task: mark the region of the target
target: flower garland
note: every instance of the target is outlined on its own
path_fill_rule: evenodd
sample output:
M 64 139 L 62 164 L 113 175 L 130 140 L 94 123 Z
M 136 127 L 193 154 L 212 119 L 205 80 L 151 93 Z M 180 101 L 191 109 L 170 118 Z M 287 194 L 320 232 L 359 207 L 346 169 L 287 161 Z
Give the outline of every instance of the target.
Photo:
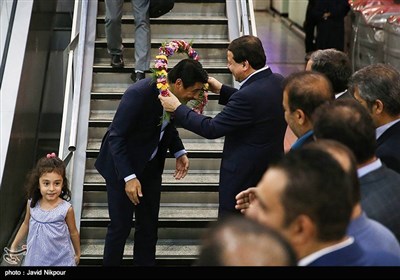
M 154 78 L 156 81 L 158 90 L 162 96 L 168 96 L 169 85 L 167 80 L 168 58 L 175 53 L 185 53 L 190 58 L 195 60 L 199 60 L 199 56 L 197 52 L 192 48 L 192 44 L 187 42 L 183 40 L 174 40 L 167 43 L 163 43 L 159 49 L 159 53 L 156 57 L 154 70 L 152 69 Z M 189 101 L 186 105 L 196 112 L 202 114 L 206 105 L 208 101 L 208 83 L 206 83 L 203 88 L 197 100 L 193 100 Z M 170 113 L 165 111 L 162 121 L 166 120 L 169 121 L 170 119 Z

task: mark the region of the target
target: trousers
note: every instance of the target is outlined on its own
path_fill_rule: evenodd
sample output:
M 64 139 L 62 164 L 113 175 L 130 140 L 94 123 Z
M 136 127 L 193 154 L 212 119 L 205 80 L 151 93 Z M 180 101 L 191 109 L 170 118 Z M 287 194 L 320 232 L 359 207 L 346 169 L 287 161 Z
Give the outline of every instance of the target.
M 135 69 L 143 72 L 149 69 L 151 57 L 151 33 L 149 13 L 149 6 L 150 0 L 130 0 L 133 8 L 133 15 L 135 23 L 135 31 L 134 35 L 135 39 Z M 124 0 L 105 0 L 106 15 L 105 16 L 105 31 L 106 35 L 108 52 L 113 55 L 120 55 L 123 53 L 122 32 L 121 21 L 122 17 Z

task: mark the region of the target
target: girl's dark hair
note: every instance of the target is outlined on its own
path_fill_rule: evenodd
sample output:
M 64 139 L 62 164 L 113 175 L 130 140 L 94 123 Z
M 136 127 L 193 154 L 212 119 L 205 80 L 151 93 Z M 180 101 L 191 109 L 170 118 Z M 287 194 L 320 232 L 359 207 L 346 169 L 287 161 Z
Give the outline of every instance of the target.
M 35 168 L 30 171 L 27 176 L 27 180 L 25 185 L 27 193 L 27 199 L 31 199 L 30 207 L 33 208 L 41 197 L 40 189 L 39 180 L 42 175 L 46 173 L 55 172 L 59 174 L 63 179 L 63 185 L 60 197 L 68 202 L 71 198 L 71 192 L 69 188 L 69 183 L 66 177 L 66 167 L 64 162 L 59 158 L 55 156 L 46 156 L 39 159 L 37 163 Z

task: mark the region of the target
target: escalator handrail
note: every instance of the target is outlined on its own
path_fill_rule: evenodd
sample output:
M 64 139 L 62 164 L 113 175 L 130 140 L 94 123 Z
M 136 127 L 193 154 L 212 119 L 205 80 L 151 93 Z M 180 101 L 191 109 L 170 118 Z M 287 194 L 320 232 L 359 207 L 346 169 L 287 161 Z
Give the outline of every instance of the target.
M 71 41 L 65 51 L 68 58 L 65 84 L 64 105 L 59 150 L 59 154 L 60 158 L 67 159 L 76 149 L 77 130 L 81 95 L 81 88 L 83 69 L 84 50 L 88 5 L 88 0 L 76 0 L 75 2 L 71 36 Z M 81 17 L 77 17 L 79 13 Z
M 10 43 L 12 31 L 14 23 L 17 5 L 17 0 L 14 0 L 12 4 L 8 26 L 6 36 L 4 47 L 2 54 L 2 58 L 0 66 L 0 90 L 2 86 L 3 77 L 5 71 L 5 67 L 7 59 L 8 51 Z M 6 2 L 3 2 L 4 6 Z

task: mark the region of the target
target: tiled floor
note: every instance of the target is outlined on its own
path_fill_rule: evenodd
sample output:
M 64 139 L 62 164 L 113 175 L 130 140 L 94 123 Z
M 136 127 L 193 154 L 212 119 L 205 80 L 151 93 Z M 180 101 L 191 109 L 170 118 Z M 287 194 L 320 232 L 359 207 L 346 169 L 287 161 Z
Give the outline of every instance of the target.
M 305 53 L 303 39 L 292 30 L 285 24 L 281 20 L 279 16 L 268 13 L 269 12 L 256 11 L 255 14 L 257 31 L 257 35 L 261 40 L 265 49 L 267 57 L 267 62 L 273 71 L 278 72 L 285 76 L 296 71 L 303 70 L 305 67 L 304 57 Z
M 280 73 L 284 76 L 286 76 L 293 72 L 304 70 L 305 65 L 304 58 L 305 53 L 304 46 L 304 42 L 302 38 L 281 21 L 280 17 L 264 11 L 256 11 L 255 14 L 257 31 L 257 35 L 261 40 L 265 49 L 267 58 L 267 63 L 275 73 L 276 72 Z M 289 128 L 288 129 L 285 138 L 285 150 L 288 150 L 297 138 Z

